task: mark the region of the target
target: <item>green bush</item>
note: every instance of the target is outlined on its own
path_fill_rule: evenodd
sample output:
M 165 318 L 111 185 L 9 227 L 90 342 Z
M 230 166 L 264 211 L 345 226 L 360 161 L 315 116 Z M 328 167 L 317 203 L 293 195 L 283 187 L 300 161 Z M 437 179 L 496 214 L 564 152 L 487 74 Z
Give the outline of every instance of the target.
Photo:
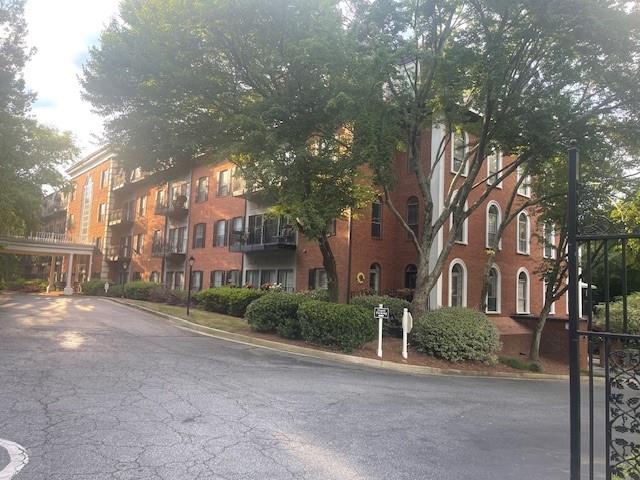
M 118 297 L 118 298 L 123 296 L 123 289 L 121 284 L 110 284 L 110 288 L 109 288 L 107 296 L 110 297 Z
M 238 317 L 244 317 L 247 308 L 251 302 L 268 293 L 263 290 L 226 287 L 219 287 L 213 288 L 196 293 L 194 296 L 195 301 L 205 310 L 226 314 Z
M 26 281 L 26 280 L 22 278 L 18 278 L 18 279 L 11 280 L 7 282 L 7 289 L 13 291 L 18 291 L 22 290 Z
M 94 279 L 81 284 L 81 290 L 84 295 L 105 295 L 104 286 L 106 280 Z
M 501 363 L 515 369 L 524 370 L 534 372 L 542 372 L 542 366 L 538 363 L 525 360 L 519 358 L 500 356 L 498 359 L 500 363 Z
M 168 290 L 165 302 L 170 305 L 175 305 L 186 306 L 187 302 L 188 295 L 186 290 Z
M 328 289 L 313 289 L 315 290 L 310 290 L 298 292 L 298 294 L 304 297 L 309 300 L 316 300 L 328 302 L 329 298 Z
M 276 332 L 286 338 L 300 338 L 300 328 L 297 313 L 298 307 L 304 301 L 308 301 L 305 297 L 295 294 L 275 291 L 262 296 L 251 303 L 246 310 L 245 318 L 252 329 L 261 332 Z
M 367 309 L 373 317 L 373 309 L 381 304 L 389 308 L 389 320 L 383 322 L 383 331 L 387 334 L 398 337 L 402 337 L 402 318 L 404 308 L 409 308 L 410 303 L 404 299 L 389 296 L 367 295 L 356 296 L 351 299 L 351 304 Z
M 136 300 L 148 300 L 151 291 L 159 286 L 159 284 L 154 282 L 138 281 L 133 281 L 125 284 L 125 294 L 126 298 Z
M 25 292 L 39 292 L 46 291 L 48 285 L 48 281 L 40 279 L 34 279 L 30 280 L 27 280 L 24 282 L 22 290 Z
M 476 310 L 459 307 L 450 307 L 428 312 L 416 321 L 414 327 L 414 339 L 418 350 L 423 352 L 452 362 L 467 361 L 496 362 L 496 353 L 500 348 L 499 335 L 497 329 L 486 315 Z
M 626 333 L 630 333 L 636 335 L 640 334 L 640 292 L 636 292 L 627 296 L 627 316 L 628 324 Z M 623 318 L 623 303 L 621 298 L 617 298 L 616 301 L 610 303 L 610 331 L 615 332 L 622 333 L 624 329 Z M 597 324 L 604 327 L 605 323 L 605 310 L 604 305 L 601 305 L 596 319 Z
M 375 320 L 370 312 L 357 306 L 317 301 L 304 301 L 298 308 L 298 316 L 300 323 L 302 338 L 311 343 L 328 346 L 336 346 L 345 352 L 350 352 L 375 338 L 376 330 Z

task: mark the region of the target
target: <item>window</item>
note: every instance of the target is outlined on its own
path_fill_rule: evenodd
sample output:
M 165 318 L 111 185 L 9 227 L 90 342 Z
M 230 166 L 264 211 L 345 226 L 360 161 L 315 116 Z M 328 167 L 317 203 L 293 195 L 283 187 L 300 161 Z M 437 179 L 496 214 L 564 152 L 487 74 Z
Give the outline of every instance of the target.
M 167 288 L 172 289 L 174 289 L 175 276 L 175 272 L 169 271 L 166 274 L 166 284 Z
M 159 283 L 160 277 L 160 275 L 158 271 L 152 271 L 149 278 L 149 281 L 155 283 Z
M 100 188 L 103 189 L 107 187 L 108 183 L 108 177 L 109 173 L 108 170 L 104 170 L 101 172 L 100 179 Z
M 417 268 L 414 264 L 409 264 L 405 269 L 404 288 L 409 289 L 415 289 L 416 285 L 417 273 Z
M 453 133 L 453 142 L 452 163 L 451 168 L 453 173 L 456 173 L 460 171 L 461 175 L 466 175 L 467 172 L 466 159 L 467 150 L 466 146 L 467 140 L 467 135 L 463 132 L 459 133 Z
M 106 205 L 107 204 L 103 203 L 99 205 L 98 214 L 98 222 L 101 223 L 105 220 L 106 214 Z
M 274 285 L 277 281 L 277 273 L 275 269 L 264 269 L 266 270 L 261 270 L 260 275 L 260 286 L 269 285 Z
M 229 170 L 223 170 L 219 172 L 218 178 L 217 195 L 220 196 L 227 196 L 229 193 L 229 188 L 230 174 Z
M 291 292 L 295 290 L 294 285 L 294 277 L 292 269 L 281 269 L 283 270 L 278 270 L 277 275 L 277 282 L 281 287 L 285 291 Z
M 90 220 L 90 216 L 92 199 L 92 189 L 93 183 L 91 178 L 89 178 L 83 190 L 82 206 L 81 215 L 80 238 L 82 242 L 87 242 L 89 237 L 88 232 Z
M 502 167 L 502 155 L 498 152 L 494 150 L 491 154 L 488 155 L 486 159 L 487 165 L 487 184 L 494 185 L 497 181 L 500 176 L 500 171 Z M 501 184 L 497 186 L 500 188 Z
M 244 217 L 236 217 L 231 220 L 231 229 L 229 243 L 234 246 L 242 244 L 244 236 Z
M 227 245 L 227 237 L 226 233 L 227 227 L 227 220 L 220 220 L 215 223 L 214 246 L 217 247 L 222 247 Z
M 206 227 L 206 223 L 195 224 L 194 229 L 193 248 L 203 248 L 205 245 Z
M 379 196 L 372 204 L 371 233 L 372 238 L 381 238 L 382 220 L 382 204 Z
M 191 291 L 200 291 L 202 288 L 203 272 L 201 271 L 193 271 L 191 276 L 190 287 Z
M 555 233 L 554 228 L 552 224 L 547 222 L 543 227 L 543 242 L 544 240 L 543 252 L 544 258 L 550 259 L 555 258 Z
M 550 287 L 549 283 L 545 279 L 543 282 L 543 296 L 542 301 L 544 307 L 544 305 L 546 301 L 546 295 L 547 291 Z M 555 306 L 555 302 L 553 302 L 548 313 L 554 315 L 556 312 Z
M 517 193 L 523 196 L 530 197 L 531 195 L 531 189 L 530 182 L 531 184 L 531 179 L 530 175 L 525 175 L 524 178 L 518 187 Z M 522 165 L 517 167 L 517 181 L 521 181 L 520 180 L 524 174 L 524 169 Z
M 132 182 L 133 181 L 139 180 L 142 176 L 142 171 L 140 167 L 135 167 L 131 172 L 130 178 Z
M 457 259 L 451 262 L 449 277 L 449 306 L 454 307 L 466 307 L 467 302 L 466 293 L 467 286 L 466 267 L 462 261 L 462 260 Z
M 100 237 L 96 237 L 95 240 L 95 249 L 97 252 L 101 252 L 102 250 L 102 238 Z
M 487 313 L 500 313 L 501 306 L 500 305 L 500 273 L 496 266 L 494 266 L 489 270 L 486 309 Z
M 408 225 L 416 236 L 416 238 L 419 234 L 418 218 L 419 214 L 418 205 L 418 200 L 416 196 L 411 196 L 407 201 L 407 207 L 406 205 L 407 213 L 407 217 L 406 217 Z M 408 233 L 408 237 L 411 238 L 409 234 Z
M 206 177 L 200 177 L 197 182 L 196 203 L 207 202 L 208 198 L 209 178 L 205 176 Z
M 137 201 L 137 212 L 138 216 L 145 216 L 146 212 L 147 199 L 146 195 L 139 197 Z
M 525 212 L 521 212 L 518 216 L 517 229 L 517 253 L 529 255 L 530 240 L 529 242 L 530 232 L 529 217 Z
M 137 254 L 142 254 L 144 251 L 144 242 L 145 236 L 142 232 L 141 234 L 137 234 L 135 237 L 135 249 Z
M 170 228 L 168 234 L 169 245 L 168 246 L 168 253 L 186 253 L 186 227 L 180 227 L 178 228 Z
M 179 272 L 175 272 L 175 278 L 174 289 L 181 290 L 185 289 L 184 288 L 184 272 L 180 271 Z
M 328 281 L 326 272 L 324 268 L 318 268 L 309 270 L 309 290 L 318 289 L 328 289 Z
M 381 269 L 380 264 L 374 263 L 370 265 L 369 278 L 369 288 L 378 295 L 380 292 L 380 279 Z
M 335 219 L 328 221 L 327 230 L 327 235 L 330 236 L 335 236 L 336 234 L 336 227 L 337 223 L 336 219 Z
M 529 277 L 527 271 L 522 268 L 518 271 L 517 280 L 517 313 L 528 314 L 530 309 L 529 298 Z
M 211 271 L 210 276 L 210 287 L 220 287 L 224 286 L 225 282 L 225 271 L 219 270 L 215 270 L 217 271 Z
M 227 285 L 239 287 L 241 285 L 240 278 L 240 271 L 238 270 L 231 270 L 227 272 L 226 281 Z
M 247 270 L 245 274 L 245 282 L 247 286 L 251 287 L 256 288 L 260 287 L 260 271 L 258 270 Z
M 165 201 L 165 189 L 161 189 L 156 191 L 156 195 L 155 200 L 156 208 L 160 208 L 166 206 Z
M 501 218 L 499 206 L 494 201 L 488 205 L 487 211 L 486 228 L 486 247 L 492 249 L 499 249 L 498 232 L 499 226 L 501 222 Z

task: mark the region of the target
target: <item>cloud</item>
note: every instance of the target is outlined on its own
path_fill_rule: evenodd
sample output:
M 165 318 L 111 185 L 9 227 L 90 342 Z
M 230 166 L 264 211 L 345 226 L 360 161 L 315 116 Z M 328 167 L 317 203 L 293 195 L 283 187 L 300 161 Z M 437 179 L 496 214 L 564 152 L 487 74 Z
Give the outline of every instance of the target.
M 41 122 L 59 129 L 71 131 L 84 154 L 90 153 L 97 146 L 93 137 L 102 135 L 102 119 L 91 111 L 91 105 L 81 99 L 81 88 L 78 80 L 82 65 L 87 59 L 89 47 L 97 43 L 100 33 L 117 13 L 119 0 L 27 0 L 25 14 L 29 27 L 28 44 L 37 49 L 36 53 L 25 69 L 25 78 L 28 88 L 37 93 L 39 100 L 33 105 L 33 113 Z

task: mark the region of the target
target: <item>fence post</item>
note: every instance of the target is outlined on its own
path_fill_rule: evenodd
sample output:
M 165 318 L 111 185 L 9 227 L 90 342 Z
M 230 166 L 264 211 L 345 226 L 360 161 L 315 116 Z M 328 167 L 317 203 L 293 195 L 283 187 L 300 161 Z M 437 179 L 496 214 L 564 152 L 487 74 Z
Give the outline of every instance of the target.
M 569 298 L 569 344 L 570 382 L 570 480 L 580 480 L 580 463 L 581 459 L 580 444 L 580 375 L 579 352 L 578 317 L 578 280 L 577 216 L 578 153 L 575 140 L 572 140 L 569 150 L 568 209 L 568 242 L 569 286 L 568 290 Z

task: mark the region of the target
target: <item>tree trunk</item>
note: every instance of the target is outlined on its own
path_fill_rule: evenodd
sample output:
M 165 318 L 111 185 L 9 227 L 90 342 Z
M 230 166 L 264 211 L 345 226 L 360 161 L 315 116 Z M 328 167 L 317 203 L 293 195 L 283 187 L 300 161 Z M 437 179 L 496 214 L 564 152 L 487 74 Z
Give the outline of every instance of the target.
M 487 299 L 489 287 L 489 274 L 491 269 L 495 262 L 496 250 L 492 249 L 487 251 L 487 258 L 485 263 L 482 277 L 483 281 L 480 299 L 479 303 L 481 312 L 485 312 L 487 309 Z
M 435 283 L 429 273 L 429 263 L 427 255 L 418 255 L 418 269 L 416 277 L 416 286 L 414 290 L 414 295 L 410 306 L 410 310 L 413 316 L 417 318 L 421 316 L 427 312 L 430 292 L 435 285 Z
M 551 308 L 551 302 L 545 299 L 545 304 L 539 318 L 534 331 L 529 354 L 529 359 L 533 362 L 539 362 L 540 358 L 540 346 L 543 330 Z
M 339 302 L 339 281 L 335 258 L 333 254 L 329 240 L 326 236 L 322 236 L 318 240 L 320 250 L 322 254 L 324 267 L 327 275 L 328 295 L 331 302 Z

